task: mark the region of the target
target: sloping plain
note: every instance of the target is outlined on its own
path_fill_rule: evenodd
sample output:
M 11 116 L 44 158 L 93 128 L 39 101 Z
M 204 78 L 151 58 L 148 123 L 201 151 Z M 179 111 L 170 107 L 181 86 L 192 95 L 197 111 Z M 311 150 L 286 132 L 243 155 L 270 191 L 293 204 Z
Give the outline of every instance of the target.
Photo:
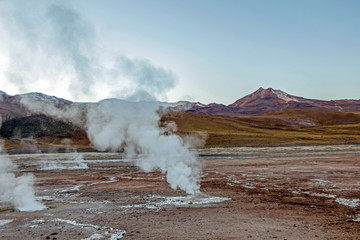
M 278 146 L 301 145 L 322 145 L 345 144 L 360 144 L 360 113 L 348 113 L 318 110 L 287 110 L 279 112 L 264 114 L 237 116 L 230 116 L 210 115 L 195 113 L 171 112 L 162 116 L 161 124 L 171 121 L 174 121 L 177 125 L 179 135 L 190 135 L 194 133 L 205 133 L 207 136 L 205 147 L 226 147 L 249 146 Z M 74 147 L 82 149 L 91 147 L 84 131 L 78 129 L 74 131 L 68 131 L 63 134 L 59 133 L 40 137 L 37 131 L 33 133 L 37 147 L 61 147 L 61 143 L 64 138 L 71 138 Z M 26 147 L 25 142 L 15 138 L 6 139 L 5 146 L 8 149 L 14 149 Z M 21 125 L 16 127 L 21 129 Z M 57 131 L 60 129 L 55 126 Z
M 209 134 L 205 147 L 260 146 L 299 145 L 348 144 L 355 144 L 360 143 L 360 113 L 347 113 L 316 110 L 287 110 L 281 112 L 266 114 L 234 117 L 213 115 L 209 115 L 190 113 L 169 113 L 163 117 L 163 121 L 175 121 L 178 127 L 178 131 L 180 135 L 185 135 L 197 132 L 203 132 Z

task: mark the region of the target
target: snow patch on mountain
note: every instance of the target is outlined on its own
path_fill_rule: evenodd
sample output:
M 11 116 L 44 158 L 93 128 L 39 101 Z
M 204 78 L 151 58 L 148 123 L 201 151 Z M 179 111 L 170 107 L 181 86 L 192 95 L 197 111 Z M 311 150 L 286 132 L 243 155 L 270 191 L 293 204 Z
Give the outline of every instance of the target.
M 172 111 L 177 111 L 181 112 L 189 110 L 193 108 L 199 108 L 206 107 L 206 105 L 198 102 L 180 101 L 178 102 L 173 103 L 165 102 L 161 102 L 160 105 L 162 109 L 164 109 Z
M 18 95 L 15 96 L 20 96 L 23 98 L 27 98 L 33 100 L 38 101 L 55 104 L 56 105 L 67 104 L 71 104 L 72 102 L 68 100 L 60 98 L 58 98 L 54 96 L 49 96 L 45 94 L 37 92 L 33 92 L 24 94 Z
M 294 97 L 291 96 L 284 92 L 280 90 L 277 90 L 271 89 L 272 93 L 276 95 L 279 98 L 285 101 L 286 102 L 294 101 L 295 102 L 299 102 L 299 100 Z

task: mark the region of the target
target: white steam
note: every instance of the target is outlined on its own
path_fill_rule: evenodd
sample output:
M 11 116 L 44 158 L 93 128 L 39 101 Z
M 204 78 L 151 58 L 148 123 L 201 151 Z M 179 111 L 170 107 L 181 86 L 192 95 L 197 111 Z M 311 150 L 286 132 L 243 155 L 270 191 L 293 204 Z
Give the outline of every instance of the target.
M 62 170 L 67 169 L 65 170 L 76 169 L 87 169 L 89 168 L 86 162 L 85 162 L 82 154 L 77 152 L 77 150 L 72 147 L 71 144 L 72 143 L 71 139 L 64 139 L 60 142 L 65 145 L 66 160 L 60 162 L 54 159 L 49 159 L 45 161 L 41 161 L 40 163 L 41 167 L 41 170 Z
M 8 202 L 12 203 L 17 210 L 22 211 L 34 211 L 41 210 L 45 209 L 45 206 L 39 202 L 35 201 L 35 195 L 33 186 L 34 184 L 34 179 L 33 175 L 29 174 L 16 177 L 14 173 L 15 167 L 9 158 L 4 154 L 0 154 L 0 202 Z M 0 148 L 0 152 L 2 152 L 2 142 Z
M 67 153 L 66 155 L 67 159 L 64 161 L 59 162 L 54 159 L 50 159 L 45 161 L 41 161 L 40 163 L 41 167 L 41 170 L 63 170 L 84 169 L 88 169 L 88 165 L 87 164 L 84 160 L 83 155 L 77 152 L 72 152 L 74 153 Z
M 155 65 L 146 59 L 135 59 L 113 53 L 105 53 L 98 47 L 96 33 L 93 26 L 76 11 L 64 3 L 49 1 L 36 1 L 2 0 L 0 6 L 0 89 L 5 87 L 15 89 L 20 93 L 32 91 L 38 91 L 59 96 L 77 101 L 91 101 L 112 97 L 133 100 L 152 100 L 159 99 L 166 100 L 166 92 L 174 87 L 176 82 L 176 75 L 171 71 Z
M 160 118 L 157 112 L 159 105 L 155 102 L 141 102 L 139 103 L 116 100 L 105 100 L 89 109 L 87 116 L 87 129 L 88 135 L 92 143 L 100 150 L 119 150 L 123 145 L 128 156 L 136 156 L 136 161 L 137 165 L 147 172 L 159 169 L 165 174 L 168 182 L 173 189 L 179 188 L 186 191 L 189 194 L 196 194 L 199 190 L 199 183 L 200 165 L 197 159 L 196 153 L 190 150 L 183 140 L 178 136 L 169 132 L 165 135 L 159 125 Z
M 164 127 L 160 127 L 160 116 L 158 112 L 159 106 L 158 102 L 131 102 L 114 99 L 104 100 L 98 103 L 91 104 L 87 104 L 85 108 L 81 108 L 76 105 L 65 108 L 58 108 L 49 103 L 35 102 L 28 98 L 23 98 L 21 102 L 30 109 L 35 112 L 39 112 L 50 115 L 54 117 L 61 117 L 74 122 L 83 122 L 85 126 L 88 136 L 93 145 L 99 150 L 119 151 L 124 148 L 128 158 L 134 158 L 136 164 L 143 170 L 147 172 L 156 170 L 160 170 L 166 177 L 167 181 L 173 189 L 179 188 L 185 191 L 189 194 L 195 194 L 200 192 L 199 180 L 201 165 L 198 160 L 196 151 L 192 149 L 191 141 L 185 141 L 170 130 L 174 128 L 173 124 Z M 85 118 L 80 121 L 81 116 Z M 74 120 L 73 116 L 78 116 Z
M 30 91 L 40 91 L 57 95 L 61 91 L 63 97 L 79 100 L 101 99 L 109 97 L 116 97 L 136 101 L 161 99 L 165 101 L 167 92 L 174 87 L 177 80 L 175 74 L 144 59 L 134 59 L 120 55 L 105 59 L 96 46 L 96 34 L 92 25 L 73 9 L 59 2 L 54 4 L 50 1 L 31 1 L 5 0 L 0 2 L 0 55 L 7 55 L 7 64 L 2 76 L 0 71 L 0 87 L 7 86 L 14 86 L 19 92 Z M 73 104 L 65 106 L 59 108 L 49 103 L 45 105 L 30 98 L 24 98 L 22 102 L 30 109 L 36 112 L 47 114 L 61 119 L 65 119 L 85 128 L 89 138 L 97 149 L 116 151 L 123 148 L 129 156 L 137 158 L 136 163 L 145 171 L 161 170 L 165 174 L 170 185 L 173 189 L 180 188 L 191 194 L 199 192 L 199 176 L 201 168 L 195 153 L 191 149 L 189 144 L 170 131 L 171 126 L 159 127 L 158 103 L 152 102 L 128 102 L 116 100 L 108 100 L 93 104 Z

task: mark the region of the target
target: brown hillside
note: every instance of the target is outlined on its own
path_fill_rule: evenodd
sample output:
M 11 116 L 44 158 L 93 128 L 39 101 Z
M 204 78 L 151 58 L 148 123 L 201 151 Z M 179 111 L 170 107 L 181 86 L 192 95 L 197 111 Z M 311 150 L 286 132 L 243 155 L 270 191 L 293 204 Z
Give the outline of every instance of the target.
M 176 122 L 178 129 L 178 134 L 182 136 L 200 132 L 207 133 L 208 137 L 205 147 L 255 146 L 296 145 L 304 145 L 343 144 L 360 144 L 360 113 L 347 113 L 317 110 L 286 110 L 280 112 L 247 116 L 240 116 L 236 117 L 216 115 L 209 115 L 194 113 L 169 112 L 162 117 L 162 122 L 171 121 Z M 83 149 L 89 149 L 91 146 L 85 132 L 81 130 L 75 130 L 64 133 L 38 137 L 29 142 L 14 138 L 6 139 L 5 144 L 6 149 L 10 150 L 31 148 L 36 147 L 42 149 L 53 148 L 58 149 L 67 147 L 61 142 L 65 138 L 71 139 L 73 147 Z
M 326 111 L 310 110 L 289 110 L 271 114 L 236 117 L 209 115 L 190 113 L 170 113 L 162 117 L 164 121 L 174 121 L 178 126 L 178 131 L 180 135 L 185 135 L 197 132 L 204 132 L 208 134 L 206 147 L 254 146 L 290 145 L 329 144 L 339 144 L 360 143 L 360 114 L 354 113 L 343 113 Z M 308 123 L 314 123 L 310 127 Z

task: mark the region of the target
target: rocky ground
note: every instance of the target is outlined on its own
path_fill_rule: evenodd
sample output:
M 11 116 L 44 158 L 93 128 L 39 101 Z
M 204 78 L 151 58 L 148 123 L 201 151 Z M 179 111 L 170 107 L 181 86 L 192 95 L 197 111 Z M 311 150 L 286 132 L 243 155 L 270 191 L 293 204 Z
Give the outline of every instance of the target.
M 33 154 L 11 155 L 10 157 L 18 166 L 18 175 L 29 171 L 36 176 L 36 195 L 49 209 L 33 212 L 17 212 L 9 203 L 0 203 L 0 239 L 243 239 L 360 239 L 360 146 L 322 146 L 316 147 L 229 148 L 200 149 L 200 157 L 204 166 L 201 182 L 201 190 L 204 195 L 194 197 L 186 196 L 184 192 L 171 190 L 160 172 L 144 173 L 134 166 L 133 162 L 120 154 L 108 153 L 91 153 Z

